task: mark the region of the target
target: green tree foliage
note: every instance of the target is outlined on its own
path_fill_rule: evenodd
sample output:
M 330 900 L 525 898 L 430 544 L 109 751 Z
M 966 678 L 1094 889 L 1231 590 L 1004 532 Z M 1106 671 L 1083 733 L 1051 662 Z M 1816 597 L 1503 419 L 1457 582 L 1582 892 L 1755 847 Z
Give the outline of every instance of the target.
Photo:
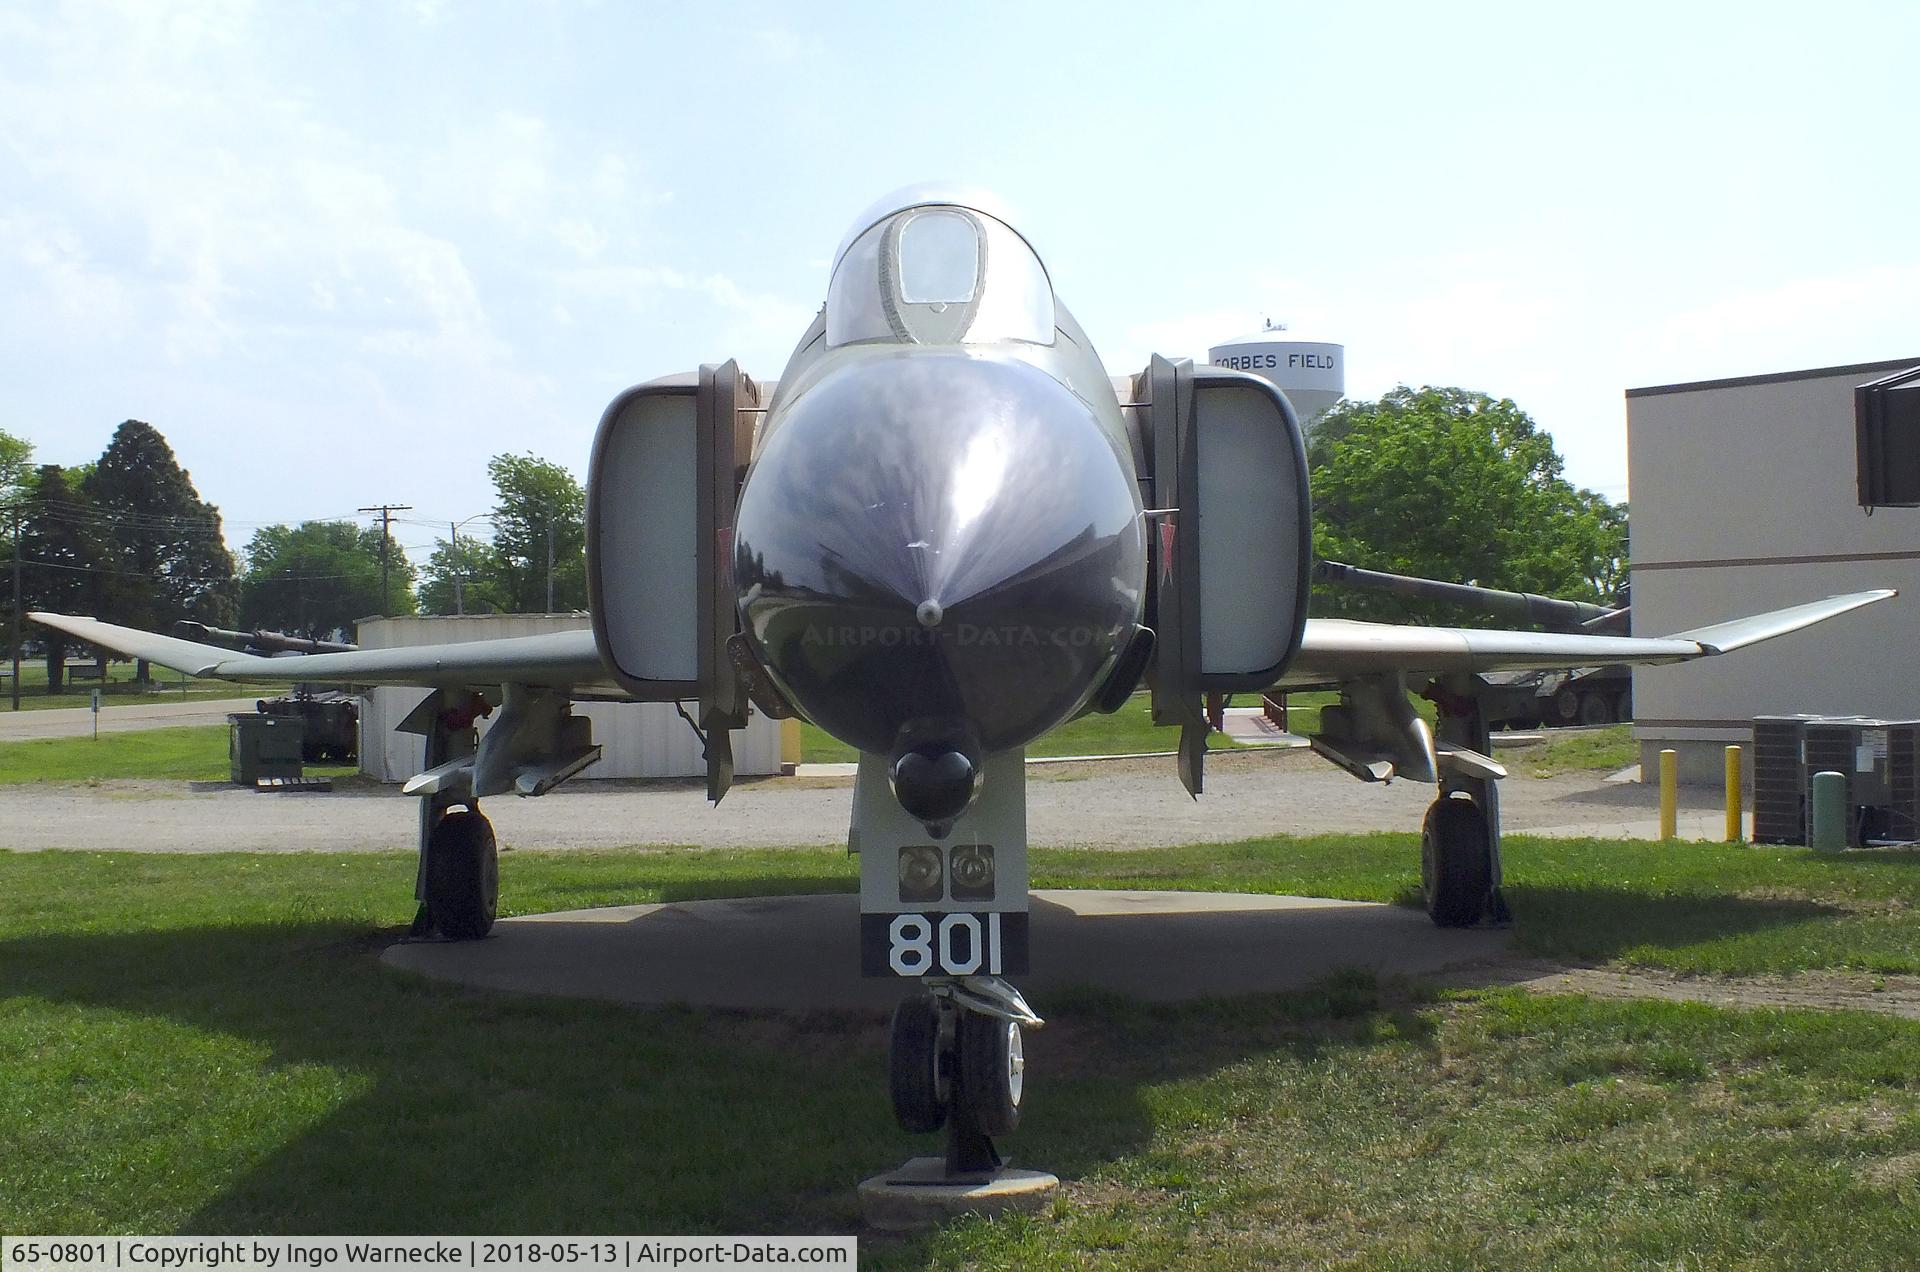
M 1566 482 L 1551 437 L 1512 401 L 1456 388 L 1402 387 L 1373 402 L 1343 402 L 1319 419 L 1309 446 L 1317 555 L 1362 567 L 1573 599 L 1608 602 L 1625 575 L 1625 508 Z M 1323 588 L 1316 598 L 1316 613 L 1388 619 L 1437 618 L 1450 623 L 1469 622 L 1470 616 L 1358 590 Z
M 491 519 L 495 531 L 492 546 L 498 558 L 498 579 L 504 593 L 505 608 L 518 612 L 539 612 L 548 609 L 549 562 L 552 562 L 552 610 L 561 611 L 584 609 L 587 604 L 585 562 L 585 496 L 579 481 L 564 466 L 527 455 L 494 455 L 487 468 L 496 488 L 498 503 Z
M 246 571 L 241 582 L 239 621 L 244 628 L 274 630 L 320 639 L 351 638 L 355 619 L 375 614 L 401 614 L 414 612 L 414 568 L 403 551 L 389 545 L 389 597 L 382 603 L 381 529 L 334 521 L 308 521 L 297 526 L 277 525 L 257 530 L 245 549 Z
M 161 434 L 145 422 L 129 420 L 121 424 L 81 488 L 100 518 L 105 573 L 98 600 L 99 618 L 150 630 L 163 630 L 182 617 L 226 627 L 234 622 L 237 598 L 233 558 L 223 542 L 218 509 L 202 500 Z
M 106 575 L 101 572 L 105 549 L 99 518 L 71 472 L 56 465 L 43 465 L 23 482 L 23 491 L 29 511 L 21 533 L 22 573 L 26 608 L 73 613 L 96 613 Z M 41 627 L 33 635 L 44 646 L 49 694 L 63 692 L 65 657 L 75 647 L 58 632 Z
M 9 503 L 23 496 L 25 484 L 31 475 L 32 444 L 0 429 L 0 504 Z
M 418 600 L 423 613 L 442 615 L 504 612 L 513 609 L 504 563 L 492 544 L 476 536 L 461 534 L 456 542 L 446 539 L 436 539 L 434 550 L 422 573 Z M 541 599 L 544 605 L 544 582 Z
M 14 532 L 17 518 L 24 517 L 26 509 L 26 483 L 31 473 L 31 443 L 0 430 L 0 569 L 10 570 L 15 551 Z M 1 648 L 11 658 L 14 621 L 13 595 L 10 574 L 0 580 L 0 624 L 0 641 L 6 642 Z

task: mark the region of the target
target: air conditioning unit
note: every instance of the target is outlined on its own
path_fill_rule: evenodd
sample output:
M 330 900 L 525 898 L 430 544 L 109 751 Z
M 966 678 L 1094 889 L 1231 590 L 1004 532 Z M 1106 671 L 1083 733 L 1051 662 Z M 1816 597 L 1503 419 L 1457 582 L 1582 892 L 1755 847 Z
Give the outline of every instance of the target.
M 1825 771 L 1839 772 L 1847 779 L 1848 839 L 1849 845 L 1920 841 L 1920 721 L 1800 715 L 1754 719 L 1754 842 L 1805 844 L 1809 840 L 1812 776 Z
M 1755 717 L 1753 724 L 1752 763 L 1753 789 L 1753 838 L 1755 843 L 1804 844 L 1806 840 L 1806 788 L 1802 755 L 1805 724 L 1816 717 L 1805 715 Z

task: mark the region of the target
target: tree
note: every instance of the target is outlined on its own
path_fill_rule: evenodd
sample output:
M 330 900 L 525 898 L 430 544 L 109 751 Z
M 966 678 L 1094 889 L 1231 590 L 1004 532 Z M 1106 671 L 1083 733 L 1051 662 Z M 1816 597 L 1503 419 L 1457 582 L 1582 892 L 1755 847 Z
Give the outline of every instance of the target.
M 423 613 L 442 615 L 501 612 L 513 609 L 503 561 L 491 543 L 472 535 L 461 535 L 456 542 L 436 538 L 434 550 L 423 571 L 418 600 Z
M 247 567 L 240 586 L 240 622 L 244 628 L 278 630 L 315 639 L 350 638 L 355 620 L 371 614 L 413 613 L 413 565 L 397 548 L 391 550 L 390 586 L 392 597 L 382 603 L 381 529 L 336 521 L 308 521 L 297 526 L 275 525 L 256 531 L 245 550 Z
M 491 519 L 495 530 L 492 547 L 499 559 L 499 579 L 510 609 L 517 612 L 584 609 L 587 603 L 585 564 L 585 495 L 579 483 L 564 466 L 527 455 L 495 455 L 487 466 L 499 501 Z
M 12 641 L 17 619 L 11 572 L 16 550 L 15 528 L 26 512 L 26 483 L 31 471 L 32 444 L 0 429 L 0 568 L 7 571 L 6 577 L 0 579 L 0 618 L 7 657 L 11 659 L 14 652 Z
M 32 473 L 32 443 L 0 430 L 0 504 L 9 503 L 23 496 L 25 485 Z
M 234 621 L 237 597 L 233 558 L 224 543 L 218 509 L 202 501 L 162 435 L 146 422 L 128 420 L 121 424 L 81 488 L 102 520 L 105 564 L 109 567 L 99 599 L 100 618 L 149 630 L 163 630 L 183 617 L 225 627 Z M 146 679 L 146 664 L 141 662 L 139 676 Z
M 55 465 L 43 465 L 25 482 L 24 489 L 30 511 L 22 527 L 21 548 L 27 607 L 67 613 L 96 613 L 103 582 L 108 576 L 102 573 L 103 547 L 98 519 L 70 471 Z M 49 628 L 37 633 L 45 650 L 48 692 L 56 695 L 64 690 L 64 665 L 70 646 L 68 638 Z
M 1317 555 L 1367 568 L 1605 603 L 1624 576 L 1625 509 L 1566 482 L 1551 437 L 1512 401 L 1456 388 L 1408 388 L 1402 385 L 1375 402 L 1343 402 L 1319 419 L 1309 446 Z M 1316 606 L 1318 612 L 1377 618 L 1427 617 L 1432 610 L 1393 597 L 1347 589 L 1327 589 Z M 1446 622 L 1464 621 L 1458 611 L 1447 611 Z

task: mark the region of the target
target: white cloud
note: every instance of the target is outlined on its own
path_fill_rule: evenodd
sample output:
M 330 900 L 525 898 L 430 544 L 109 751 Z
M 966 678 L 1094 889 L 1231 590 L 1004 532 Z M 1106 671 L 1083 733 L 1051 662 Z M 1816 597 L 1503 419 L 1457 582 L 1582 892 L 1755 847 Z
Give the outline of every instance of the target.
M 13 308 L 33 311 L 36 324 L 52 324 L 67 338 L 86 332 L 126 332 L 134 312 L 133 300 L 117 275 L 93 258 L 77 232 L 44 216 L 28 213 L 0 216 L 0 243 L 32 285 L 26 292 L 15 292 Z
M 753 60 L 766 65 L 782 65 L 805 62 L 816 62 L 825 58 L 826 50 L 824 43 L 817 35 L 799 32 L 784 26 L 764 26 L 747 31 L 743 51 Z
M 1803 278 L 1741 291 L 1656 319 L 1634 351 L 1635 363 L 1653 372 L 1679 380 L 1920 354 L 1920 265 L 1897 264 L 1821 277 Z
M 582 258 L 591 259 L 600 255 L 608 245 L 611 237 L 607 231 L 587 221 L 575 218 L 563 218 L 554 222 L 550 228 L 555 239 Z

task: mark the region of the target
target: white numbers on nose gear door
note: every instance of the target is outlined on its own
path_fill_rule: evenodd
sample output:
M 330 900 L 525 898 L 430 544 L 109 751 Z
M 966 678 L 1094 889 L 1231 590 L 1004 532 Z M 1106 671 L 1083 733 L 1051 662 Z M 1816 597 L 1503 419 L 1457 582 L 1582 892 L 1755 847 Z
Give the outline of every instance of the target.
M 947 972 L 957 975 L 971 975 L 980 969 L 982 936 L 980 922 L 971 914 L 957 913 L 944 916 L 939 925 L 941 960 Z M 955 950 L 955 934 L 962 930 L 966 931 L 966 953 L 963 959 Z
M 915 977 L 932 974 L 966 976 L 982 972 L 998 975 L 1002 969 L 1000 914 L 951 913 L 938 916 L 916 913 L 895 914 L 888 927 L 888 965 L 896 976 Z
M 889 964 L 895 974 L 903 976 L 920 976 L 930 972 L 934 960 L 932 942 L 934 931 L 932 923 L 922 914 L 899 914 L 893 919 L 889 927 Z

